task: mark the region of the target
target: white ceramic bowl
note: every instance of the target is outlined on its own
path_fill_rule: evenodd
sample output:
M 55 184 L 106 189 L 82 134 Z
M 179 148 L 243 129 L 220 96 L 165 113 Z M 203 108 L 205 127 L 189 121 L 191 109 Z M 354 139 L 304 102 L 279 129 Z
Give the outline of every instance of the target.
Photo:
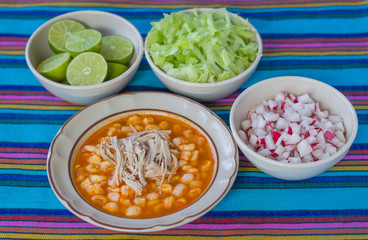
M 56 17 L 48 21 L 42 25 L 32 34 L 27 43 L 25 53 L 28 66 L 40 83 L 49 91 L 53 94 L 67 101 L 79 104 L 87 104 L 108 96 L 118 93 L 127 85 L 137 70 L 143 55 L 143 40 L 141 35 L 134 25 L 125 19 L 117 15 L 111 13 L 99 11 L 77 11 L 64 14 Z M 121 75 L 111 80 L 99 84 L 87 86 L 75 86 L 65 85 L 48 79 L 36 71 L 38 64 L 54 54 L 48 44 L 48 30 L 53 23 L 63 19 L 71 19 L 79 21 L 88 28 L 92 28 L 101 32 L 102 36 L 111 35 L 118 35 L 130 39 L 134 46 L 134 53 L 128 65 L 128 70 Z
M 214 83 L 198 83 L 190 82 L 174 78 L 170 76 L 164 72 L 158 67 L 154 63 L 150 56 L 149 52 L 145 49 L 145 55 L 148 62 L 151 68 L 155 74 L 164 85 L 173 92 L 189 97 L 195 100 L 206 102 L 216 100 L 224 97 L 232 93 L 242 86 L 245 82 L 253 73 L 255 71 L 262 56 L 263 51 L 263 47 L 261 37 L 257 31 L 257 37 L 258 51 L 257 56 L 255 60 L 247 70 L 236 76 L 226 80 Z M 200 8 L 196 11 L 208 11 L 214 9 L 206 8 Z M 244 18 L 239 17 L 242 22 L 247 22 Z M 194 9 L 190 9 L 183 12 L 190 12 L 194 11 Z M 236 14 L 230 13 L 233 18 Z M 252 26 L 255 31 L 257 30 Z
M 50 147 L 47 162 L 47 171 L 50 184 L 55 194 L 64 206 L 82 219 L 96 225 L 113 230 L 133 232 L 143 232 L 163 230 L 187 223 L 203 215 L 215 206 L 226 194 L 230 189 L 235 179 L 238 168 L 238 149 L 229 129 L 219 117 L 207 108 L 200 104 L 186 98 L 167 93 L 148 92 L 122 94 L 111 97 L 90 105 L 74 115 L 64 124 L 55 137 Z M 136 111 L 146 113 L 152 111 L 161 111 L 183 117 L 195 124 L 209 139 L 217 156 L 214 177 L 210 186 L 202 196 L 189 206 L 177 212 L 161 217 L 142 219 L 136 219 L 117 217 L 98 210 L 86 202 L 78 193 L 72 182 L 71 169 L 73 158 L 73 149 L 78 146 L 94 131 L 111 120 Z
M 286 76 L 268 79 L 255 84 L 248 88 L 238 96 L 231 109 L 230 116 L 230 124 L 233 135 L 239 147 L 243 153 L 256 167 L 274 177 L 287 180 L 300 180 L 310 178 L 322 173 L 332 167 L 344 157 L 350 148 L 357 134 L 358 124 L 357 116 L 353 106 L 343 94 L 334 88 L 322 82 L 308 78 L 291 76 Z M 314 101 L 318 101 L 320 105 L 321 109 L 328 109 L 331 114 L 339 114 L 343 119 L 346 130 L 346 145 L 330 157 L 315 162 L 296 164 L 282 163 L 262 156 L 258 154 L 245 144 L 240 138 L 238 134 L 241 123 L 245 118 L 248 111 L 260 104 L 263 100 L 274 99 L 277 93 L 282 91 L 289 92 L 298 95 L 308 93 Z

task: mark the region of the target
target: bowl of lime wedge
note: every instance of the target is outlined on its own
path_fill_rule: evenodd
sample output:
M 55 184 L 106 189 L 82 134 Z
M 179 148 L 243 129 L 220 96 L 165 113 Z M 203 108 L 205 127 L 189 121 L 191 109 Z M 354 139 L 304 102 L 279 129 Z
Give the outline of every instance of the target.
M 137 70 L 143 55 L 143 40 L 141 35 L 134 25 L 127 20 L 117 15 L 101 11 L 77 11 L 64 14 L 51 19 L 36 29 L 27 42 L 25 54 L 27 64 L 38 81 L 51 93 L 69 102 L 80 104 L 88 104 L 120 92 L 129 82 Z

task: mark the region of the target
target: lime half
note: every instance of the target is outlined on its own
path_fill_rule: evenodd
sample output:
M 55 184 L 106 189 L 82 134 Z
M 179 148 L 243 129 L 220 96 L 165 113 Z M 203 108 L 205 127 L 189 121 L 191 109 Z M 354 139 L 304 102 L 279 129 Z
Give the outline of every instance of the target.
M 66 74 L 67 68 L 70 62 L 71 62 L 71 58 L 69 53 L 61 53 L 50 57 L 45 60 L 38 65 L 37 70 L 40 73 L 47 78 L 51 80 L 59 82 L 66 78 Z
M 106 61 L 101 54 L 93 52 L 87 52 L 79 55 L 72 60 L 67 69 L 66 76 L 67 80 L 71 85 L 76 86 L 81 86 L 92 85 L 97 84 L 103 82 L 106 77 L 107 73 L 108 66 Z
M 67 51 L 65 47 L 65 43 L 68 37 L 74 33 L 82 30 L 86 28 L 80 23 L 74 20 L 70 20 L 68 19 L 66 20 L 62 20 L 58 21 L 51 26 L 48 32 L 48 41 L 51 49 L 56 53 L 68 52 Z
M 66 41 L 65 46 L 68 51 L 72 57 L 74 57 L 81 53 L 86 52 L 97 52 L 99 51 L 101 47 L 102 37 L 101 33 L 96 30 L 92 29 L 86 29 L 77 32 L 69 36 L 69 37 Z
M 106 80 L 110 80 L 120 75 L 126 71 L 128 67 L 122 64 L 108 62 L 108 70 L 106 78 Z
M 132 56 L 134 49 L 134 47 L 130 40 L 126 38 L 119 36 L 106 36 L 102 38 L 102 46 L 100 52 L 104 57 L 107 61 L 119 63 L 124 64 L 128 63 Z

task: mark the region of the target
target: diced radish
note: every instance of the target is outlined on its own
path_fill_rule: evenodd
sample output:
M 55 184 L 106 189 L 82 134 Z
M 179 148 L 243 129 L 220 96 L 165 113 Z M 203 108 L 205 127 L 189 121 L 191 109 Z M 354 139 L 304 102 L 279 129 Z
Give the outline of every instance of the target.
M 239 130 L 238 133 L 238 134 L 240 138 L 243 142 L 248 143 L 248 139 L 245 132 L 243 130 Z
M 282 155 L 285 150 L 284 147 L 282 147 L 281 145 L 279 146 L 275 149 L 274 153 L 278 155 L 275 157 Z
M 266 147 L 270 150 L 272 150 L 276 148 L 275 144 L 272 138 L 271 134 L 269 134 L 265 137 Z
M 275 98 L 275 101 L 278 102 L 283 102 L 281 101 L 285 100 L 285 98 L 286 98 L 284 93 L 282 92 L 281 92 L 277 94 Z
M 335 123 L 337 124 L 335 125 L 337 130 L 342 131 L 344 134 L 345 130 L 344 126 L 342 122 L 337 122 L 339 123 Z
M 334 133 L 327 129 L 328 130 L 325 130 L 323 134 L 325 138 L 326 138 L 331 141 L 335 136 L 335 134 Z
M 251 124 L 250 120 L 245 120 L 241 122 L 241 126 L 242 130 L 246 131 L 247 129 L 251 127 Z
M 290 163 L 302 163 L 301 158 L 299 157 L 289 157 L 288 159 Z
M 310 154 L 307 155 L 302 158 L 302 161 L 306 163 L 309 162 L 313 162 L 314 160 L 313 156 Z
M 341 116 L 337 115 L 330 115 L 328 118 L 331 122 L 335 124 L 339 122 L 342 122 L 343 120 Z
M 257 136 L 252 134 L 250 137 L 249 142 L 250 145 L 254 147 L 255 146 L 257 145 L 258 137 Z
M 336 130 L 335 135 L 340 141 L 345 143 L 346 141 L 345 137 L 342 131 L 337 131 Z
M 261 114 L 265 112 L 266 110 L 265 111 L 265 106 L 263 104 L 259 104 L 261 105 L 257 106 L 256 111 L 257 114 Z
M 287 133 L 290 135 L 294 134 L 293 133 L 293 131 L 291 127 L 289 126 L 288 125 Z
M 285 119 L 291 122 L 299 122 L 301 120 L 299 115 L 295 110 L 291 108 L 287 108 L 284 113 L 283 116 Z
M 279 137 L 275 144 L 275 146 L 280 146 L 283 141 L 283 140 L 286 135 L 286 134 L 284 131 Z
M 309 96 L 306 92 L 304 95 L 298 96 L 299 103 L 300 102 L 306 104 L 310 103 L 314 103 L 314 102 Z
M 265 156 L 265 157 L 270 155 L 271 153 L 272 152 L 267 149 L 262 149 L 257 152 L 257 153 L 263 156 Z
M 325 152 L 321 149 L 316 149 L 318 150 L 315 150 L 311 153 L 314 157 L 318 159 L 322 159 L 322 157 L 324 153 Z
M 337 152 L 346 143 L 345 130 L 341 117 L 337 115 L 329 115 L 329 111 L 326 109 L 321 110 L 318 102 L 314 102 L 307 93 L 299 96 L 282 92 L 277 94 L 275 99 L 265 100 L 255 108 L 251 109 L 246 115 L 247 118 L 241 122 L 241 129 L 238 133 L 241 139 L 257 152 L 263 156 L 283 162 L 294 163 L 305 163 L 319 160 L 330 156 Z
M 303 157 L 312 152 L 313 150 L 309 143 L 307 142 L 309 141 L 304 140 L 300 142 L 297 145 L 297 149 L 301 157 Z
M 258 136 L 266 136 L 267 134 L 268 133 L 264 130 L 260 128 L 256 128 L 255 130 L 254 128 L 254 134 Z
M 260 141 L 260 145 L 264 148 L 266 149 L 267 148 L 266 145 L 265 138 L 262 138 Z
M 268 105 L 269 109 L 274 110 L 276 110 L 278 105 L 276 101 L 270 100 L 268 100 Z
M 276 122 L 276 129 L 280 130 L 284 130 L 287 126 L 288 128 L 288 126 L 290 122 L 286 120 L 285 119 L 280 117 Z
M 281 135 L 281 134 L 275 131 L 272 131 L 271 134 L 273 140 L 275 144 L 276 144 L 276 143 L 280 137 Z
M 326 152 L 330 154 L 331 155 L 332 155 L 337 152 L 337 151 L 336 147 L 328 147 L 327 149 L 326 147 Z

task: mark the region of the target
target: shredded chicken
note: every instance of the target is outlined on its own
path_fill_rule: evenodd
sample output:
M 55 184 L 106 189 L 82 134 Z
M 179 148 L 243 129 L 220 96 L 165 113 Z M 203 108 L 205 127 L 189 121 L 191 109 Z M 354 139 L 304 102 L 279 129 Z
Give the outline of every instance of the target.
M 147 131 L 135 132 L 131 136 L 124 138 L 118 140 L 116 136 L 110 137 L 110 141 L 103 139 L 101 142 L 101 156 L 106 160 L 114 164 L 115 166 L 115 170 L 111 180 L 119 185 L 123 182 L 133 189 L 137 195 L 141 194 L 145 185 L 147 184 L 147 178 L 151 178 L 156 179 L 159 183 L 159 189 L 165 178 L 168 177 L 177 170 L 178 166 L 177 154 L 176 150 L 170 149 L 171 143 L 168 137 L 171 131 L 157 130 L 145 130 Z

